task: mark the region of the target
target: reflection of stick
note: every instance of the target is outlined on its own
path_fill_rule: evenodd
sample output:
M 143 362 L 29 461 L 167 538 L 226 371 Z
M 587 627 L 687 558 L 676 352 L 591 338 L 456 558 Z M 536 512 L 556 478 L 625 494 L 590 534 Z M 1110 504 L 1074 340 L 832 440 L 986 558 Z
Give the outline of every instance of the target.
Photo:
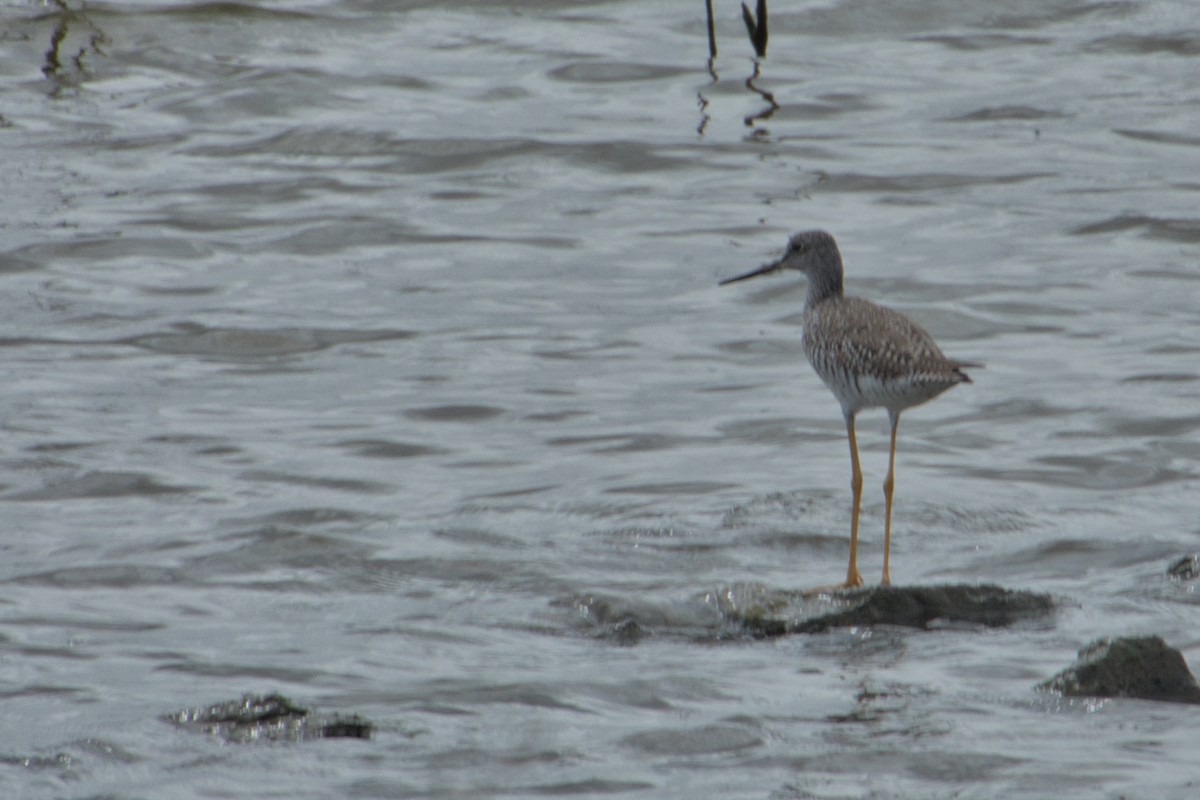
M 54 82 L 50 94 L 55 95 L 66 87 L 77 85 L 90 76 L 86 61 L 91 54 L 105 55 L 100 47 L 109 41 L 103 31 L 96 26 L 89 17 L 85 6 L 81 3 L 79 11 L 73 10 L 66 0 L 51 0 L 56 10 L 49 15 L 55 22 L 41 70 L 44 76 Z M 78 41 L 87 36 L 87 43 L 78 47 L 72 56 L 72 41 Z
M 707 61 L 708 71 L 715 84 L 718 80 L 718 76 L 715 70 L 714 65 L 717 54 L 717 49 L 712 0 L 706 0 L 707 28 L 709 47 L 709 57 Z M 697 129 L 697 134 L 703 137 L 710 118 L 707 112 L 708 101 L 699 90 L 697 94 L 701 115 L 701 119 Z
M 757 114 L 744 117 L 744 124 L 748 127 L 752 127 L 757 121 L 769 119 L 780 107 L 771 92 L 761 89 L 753 83 L 760 75 L 760 66 L 757 59 L 754 63 L 754 73 L 746 79 L 745 86 L 759 95 L 769 103 L 769 107 Z
M 48 78 L 57 74 L 61 68 L 61 62 L 59 56 L 59 49 L 68 32 L 68 19 L 66 15 L 61 15 L 51 36 L 50 47 L 44 54 L 45 61 L 41 71 Z
M 743 1 L 742 6 L 743 19 L 751 41 L 758 57 L 766 57 L 768 34 L 767 9 L 766 0 L 757 0 L 757 20 Z
M 710 59 L 715 59 L 717 55 L 717 50 L 712 0 L 706 0 L 707 22 L 707 28 L 709 45 Z

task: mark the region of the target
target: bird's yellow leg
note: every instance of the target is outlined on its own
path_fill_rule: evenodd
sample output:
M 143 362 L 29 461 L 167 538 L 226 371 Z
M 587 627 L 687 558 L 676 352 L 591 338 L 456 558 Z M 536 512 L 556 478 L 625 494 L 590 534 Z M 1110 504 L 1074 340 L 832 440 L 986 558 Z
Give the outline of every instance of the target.
M 854 587 L 862 585 L 863 581 L 857 567 L 857 544 L 859 517 L 861 502 L 863 478 L 860 465 L 854 423 L 854 418 L 853 414 L 847 414 L 846 421 L 851 456 L 852 476 L 851 485 L 853 498 L 852 503 L 851 532 L 849 562 L 845 588 Z
M 891 432 L 888 470 L 883 486 L 885 497 L 885 544 L 883 564 L 882 585 L 890 585 L 889 566 L 890 544 L 890 534 L 893 498 L 894 484 L 894 465 L 897 437 L 899 414 L 891 414 Z

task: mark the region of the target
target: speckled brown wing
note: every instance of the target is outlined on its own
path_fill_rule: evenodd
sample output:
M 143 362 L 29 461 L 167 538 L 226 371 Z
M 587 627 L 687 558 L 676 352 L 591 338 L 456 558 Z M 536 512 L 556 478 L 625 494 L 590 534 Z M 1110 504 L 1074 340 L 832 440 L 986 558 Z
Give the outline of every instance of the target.
M 927 401 L 954 385 L 971 380 L 961 369 L 969 364 L 946 357 L 928 332 L 903 314 L 860 298 L 831 297 L 807 310 L 804 319 L 804 348 L 815 370 L 838 398 L 845 411 L 854 412 L 863 408 L 880 406 L 898 410 Z

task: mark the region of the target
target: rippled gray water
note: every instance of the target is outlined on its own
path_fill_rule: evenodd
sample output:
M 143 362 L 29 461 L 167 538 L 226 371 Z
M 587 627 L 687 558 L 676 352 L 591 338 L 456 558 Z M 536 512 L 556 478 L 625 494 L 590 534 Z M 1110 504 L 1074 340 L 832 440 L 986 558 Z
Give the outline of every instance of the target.
M 26 2 L 0 1 L 0 337 L 4 379 L 0 513 L 0 793 L 7 797 L 259 797 L 1194 798 L 1199 784 L 1194 711 L 1134 701 L 1063 701 L 1032 690 L 1096 636 L 1159 633 L 1200 668 L 1199 610 L 1192 585 L 1165 580 L 1166 565 L 1200 546 L 1196 495 L 1200 449 L 1199 17 L 1189 0 L 775 1 L 759 77 L 736 2 L 716 0 L 719 57 L 710 65 L 701 2 Z M 1051 624 L 994 631 L 849 630 L 763 642 L 731 635 L 705 596 L 756 583 L 790 590 L 843 575 L 848 523 L 848 461 L 838 406 L 804 363 L 798 337 L 803 281 L 783 277 L 718 289 L 715 282 L 775 256 L 793 230 L 825 226 L 840 239 L 851 290 L 918 317 L 954 357 L 985 362 L 974 381 L 903 418 L 891 575 L 900 583 L 988 582 L 1055 594 L 1062 608 Z M 361 713 L 378 725 L 372 740 L 233 745 L 165 723 L 176 709 L 272 690 L 326 712 Z M 872 581 L 880 570 L 886 417 L 860 418 L 867 487 L 861 567 Z M 648 634 L 628 647 L 599 608 Z

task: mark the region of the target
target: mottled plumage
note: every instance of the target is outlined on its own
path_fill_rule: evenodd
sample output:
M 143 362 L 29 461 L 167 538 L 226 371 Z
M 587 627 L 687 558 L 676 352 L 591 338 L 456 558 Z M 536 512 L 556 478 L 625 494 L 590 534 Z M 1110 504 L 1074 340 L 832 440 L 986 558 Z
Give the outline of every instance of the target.
M 961 369 L 967 364 L 946 358 L 928 333 L 904 315 L 861 298 L 840 296 L 826 298 L 806 309 L 803 318 L 803 343 L 805 352 L 814 369 L 838 399 L 845 413 L 853 413 L 866 408 L 883 407 L 895 413 L 931 399 L 955 384 L 971 380 Z
M 720 283 L 729 283 L 784 269 L 796 269 L 808 277 L 808 291 L 803 317 L 803 347 L 811 365 L 839 401 L 845 419 L 851 452 L 853 503 L 852 507 L 850 561 L 845 586 L 862 584 L 856 565 L 858 520 L 861 503 L 862 478 L 854 427 L 855 415 L 865 408 L 881 407 L 887 409 L 891 426 L 889 467 L 885 484 L 885 547 L 882 583 L 889 583 L 890 526 L 894 480 L 894 459 L 899 415 L 905 409 L 926 402 L 959 383 L 971 382 L 963 369 L 979 365 L 947 358 L 929 334 L 905 315 L 863 299 L 843 295 L 843 264 L 834 238 L 825 231 L 815 230 L 794 234 L 782 259 Z

